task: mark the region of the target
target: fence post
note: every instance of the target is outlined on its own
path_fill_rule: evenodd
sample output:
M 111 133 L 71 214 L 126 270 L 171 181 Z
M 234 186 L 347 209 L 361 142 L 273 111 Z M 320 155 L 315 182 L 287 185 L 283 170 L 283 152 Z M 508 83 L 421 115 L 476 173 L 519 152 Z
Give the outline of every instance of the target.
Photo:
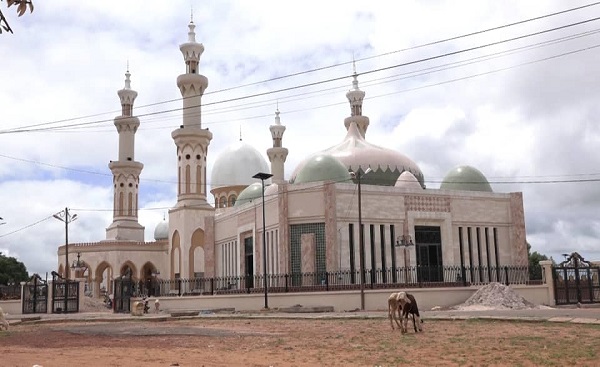
M 212 295 L 216 294 L 214 292 L 214 278 L 210 278 L 210 294 Z
M 178 296 L 181 296 L 181 278 L 178 278 Z
M 510 284 L 509 279 L 508 270 L 508 266 L 504 266 L 505 276 L 505 285 L 508 286 Z
M 289 276 L 288 274 L 285 274 L 285 292 L 287 293 L 289 290 L 288 286 Z
M 467 286 L 466 271 L 464 266 L 461 266 L 461 274 L 464 288 L 465 287 Z
M 329 273 L 327 272 L 325 272 L 325 279 L 326 291 L 329 291 Z

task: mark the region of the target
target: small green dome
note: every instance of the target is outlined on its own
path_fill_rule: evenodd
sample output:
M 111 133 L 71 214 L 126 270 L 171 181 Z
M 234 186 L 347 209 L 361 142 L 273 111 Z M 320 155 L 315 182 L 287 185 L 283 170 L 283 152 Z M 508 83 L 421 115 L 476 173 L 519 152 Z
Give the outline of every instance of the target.
M 258 182 L 255 182 L 244 189 L 239 195 L 235 202 L 234 207 L 236 207 L 249 202 L 262 196 L 262 183 Z
M 486 177 L 476 168 L 469 166 L 458 166 L 449 171 L 444 178 L 439 189 L 453 190 L 474 191 L 494 192 L 493 191 Z
M 350 182 L 351 177 L 349 172 L 343 163 L 331 155 L 325 154 L 320 154 L 312 157 L 307 161 L 297 175 L 294 184 L 321 181 Z

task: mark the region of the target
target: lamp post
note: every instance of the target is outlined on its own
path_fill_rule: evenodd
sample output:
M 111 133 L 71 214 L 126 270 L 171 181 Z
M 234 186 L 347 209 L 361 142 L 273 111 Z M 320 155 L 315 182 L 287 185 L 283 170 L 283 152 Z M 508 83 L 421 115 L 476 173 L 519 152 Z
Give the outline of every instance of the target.
M 70 273 L 69 269 L 68 250 L 68 227 L 69 223 L 77 219 L 77 214 L 70 215 L 68 207 L 64 209 L 64 210 L 60 212 L 53 215 L 53 217 L 65 223 L 65 277 L 68 281 Z
M 397 248 L 398 247 L 403 247 L 404 251 L 404 263 L 405 279 L 405 283 L 408 283 L 408 260 L 407 251 L 408 247 L 414 246 L 414 244 L 410 235 L 400 235 L 402 236 L 398 236 L 396 243 Z
M 266 180 L 273 176 L 272 174 L 259 172 L 252 177 L 261 180 L 262 186 L 261 195 L 262 193 L 262 208 L 263 234 L 262 238 L 263 256 L 263 267 L 264 289 L 264 308 L 268 310 L 268 305 L 267 270 L 267 264 L 266 241 L 266 234 L 265 230 L 266 226 L 265 215 L 265 208 L 264 189 L 265 191 L 264 182 Z
M 359 230 L 359 253 L 360 275 L 360 288 L 361 310 L 364 311 L 365 309 L 365 298 L 364 294 L 365 274 L 364 267 L 365 269 L 365 262 L 364 231 L 362 223 L 361 181 L 361 177 L 373 171 L 369 166 L 362 175 L 359 171 L 355 172 L 351 171 L 350 174 L 352 178 L 357 180 L 358 190 L 358 208 Z

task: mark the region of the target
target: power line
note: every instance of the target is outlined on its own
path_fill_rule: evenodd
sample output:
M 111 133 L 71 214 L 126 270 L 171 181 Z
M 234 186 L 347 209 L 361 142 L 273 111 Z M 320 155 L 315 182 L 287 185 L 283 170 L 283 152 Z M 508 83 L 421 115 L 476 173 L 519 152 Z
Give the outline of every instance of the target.
M 482 30 L 406 48 L 364 58 L 355 60 L 356 61 L 363 61 L 392 54 L 442 43 L 517 25 L 582 9 L 600 4 L 600 2 L 593 3 L 515 22 Z M 597 20 L 600 18 L 593 18 L 559 27 L 489 44 L 423 59 L 379 69 L 368 71 L 360 74 L 366 74 L 432 60 L 474 50 L 481 48 L 553 31 Z M 345 62 L 285 75 L 247 84 L 242 85 L 205 93 L 205 95 L 213 94 L 254 85 L 261 84 L 273 81 L 332 68 L 349 64 L 352 62 Z M 349 75 L 321 81 L 267 92 L 233 98 L 214 102 L 203 105 L 204 106 L 223 103 L 255 97 L 315 85 L 348 78 Z M 0 131 L 0 134 L 15 132 L 26 132 L 33 131 L 30 128 L 78 120 L 91 117 L 95 117 L 110 113 L 118 112 L 120 110 L 115 111 L 53 121 Z M 152 116 L 152 115 L 172 112 L 185 109 L 183 108 L 178 108 L 137 115 L 137 117 Z M 136 107 L 141 108 L 183 100 L 179 98 Z M 90 122 L 63 126 L 69 127 L 106 122 L 110 122 L 113 120 L 100 120 Z M 193 108 L 198 106 L 191 106 L 187 108 Z

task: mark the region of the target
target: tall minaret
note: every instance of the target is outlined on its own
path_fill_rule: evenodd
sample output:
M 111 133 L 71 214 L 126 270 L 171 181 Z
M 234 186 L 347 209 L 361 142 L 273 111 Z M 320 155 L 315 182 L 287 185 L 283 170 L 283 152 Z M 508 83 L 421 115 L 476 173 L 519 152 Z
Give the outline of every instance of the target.
M 179 129 L 174 130 L 171 135 L 177 148 L 177 203 L 169 212 L 169 254 L 168 277 L 172 279 L 178 276 L 182 278 L 192 278 L 204 273 L 211 274 L 214 255 L 214 245 L 207 244 L 213 229 L 209 219 L 214 215 L 215 208 L 207 202 L 207 160 L 208 148 L 213 134 L 207 129 L 203 129 L 201 123 L 201 98 L 208 85 L 208 79 L 199 73 L 199 61 L 205 47 L 195 39 L 195 25 L 192 18 L 189 24 L 188 41 L 180 45 L 187 71 L 177 77 L 177 84 L 183 98 L 183 122 Z
M 365 92 L 359 89 L 358 84 L 356 69 L 353 62 L 354 69 L 353 78 L 353 88 L 345 94 L 350 103 L 351 109 L 351 116 L 346 118 L 344 121 L 346 129 L 348 129 L 351 122 L 356 122 L 359 131 L 364 139 L 369 123 L 369 118 L 365 116 L 362 116 L 362 106 L 363 100 L 365 96 Z
M 274 183 L 279 183 L 284 182 L 284 166 L 288 153 L 288 149 L 283 147 L 282 146 L 282 136 L 286 129 L 285 125 L 281 125 L 279 113 L 280 114 L 279 110 L 276 110 L 275 124 L 270 126 L 270 129 L 273 141 L 273 147 L 267 150 L 267 154 L 271 163 L 271 173 L 273 174 L 272 181 Z
M 127 68 L 124 88 L 117 92 L 120 99 L 122 108 L 122 114 L 114 119 L 114 124 L 119 134 L 119 161 L 110 161 L 109 167 L 113 174 L 114 193 L 113 214 L 113 222 L 106 230 L 107 240 L 121 240 L 144 241 L 144 228 L 138 222 L 139 177 L 144 165 L 135 161 L 134 154 L 135 134 L 140 124 L 139 119 L 132 115 L 134 102 L 137 96 L 137 92 L 131 89 L 129 68 Z
M 208 203 L 206 197 L 206 176 L 207 154 L 208 147 L 212 138 L 212 133 L 206 129 L 202 129 L 201 122 L 201 98 L 208 85 L 208 79 L 203 75 L 199 74 L 199 62 L 205 46 L 195 41 L 195 25 L 192 19 L 189 24 L 188 41 L 180 45 L 180 49 L 183 55 L 186 66 L 186 73 L 178 76 L 177 83 L 183 98 L 183 124 L 171 134 L 177 147 L 178 173 L 177 207 L 192 206 L 196 208 L 213 209 Z

